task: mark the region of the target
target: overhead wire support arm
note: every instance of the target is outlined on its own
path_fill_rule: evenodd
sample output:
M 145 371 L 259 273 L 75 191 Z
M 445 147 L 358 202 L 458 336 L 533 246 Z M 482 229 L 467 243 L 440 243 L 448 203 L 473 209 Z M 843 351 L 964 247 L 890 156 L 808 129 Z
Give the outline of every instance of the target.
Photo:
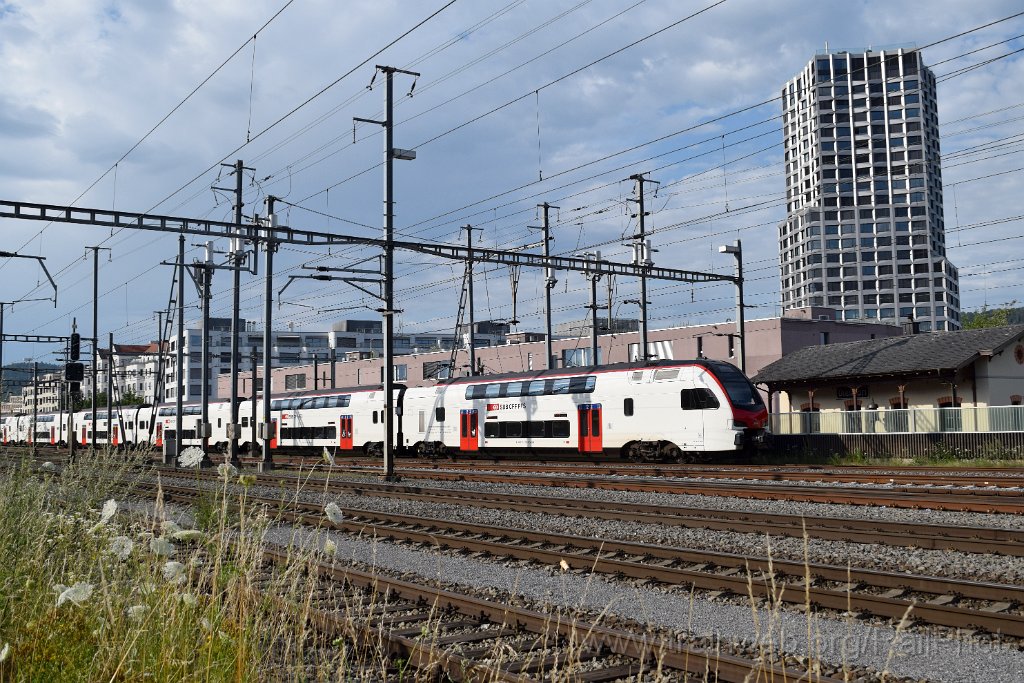
M 56 284 L 45 264 L 45 257 L 29 255 L 24 255 L 13 252 L 4 251 L 0 251 L 0 258 L 18 258 L 36 260 L 39 264 L 51 285 L 54 291 L 52 299 L 55 309 L 57 306 L 57 299 L 58 289 Z

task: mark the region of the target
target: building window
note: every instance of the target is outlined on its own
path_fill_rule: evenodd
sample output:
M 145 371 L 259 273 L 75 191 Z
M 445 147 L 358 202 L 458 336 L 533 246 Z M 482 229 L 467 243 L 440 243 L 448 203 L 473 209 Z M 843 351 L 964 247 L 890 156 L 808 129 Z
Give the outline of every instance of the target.
M 304 389 L 306 386 L 306 377 L 304 373 L 302 374 L 293 374 L 285 376 L 285 390 L 293 390 Z

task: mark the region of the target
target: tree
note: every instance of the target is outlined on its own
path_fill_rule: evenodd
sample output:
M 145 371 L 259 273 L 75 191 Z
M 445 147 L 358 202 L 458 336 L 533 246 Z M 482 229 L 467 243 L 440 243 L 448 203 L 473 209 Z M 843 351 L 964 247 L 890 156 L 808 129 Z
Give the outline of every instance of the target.
M 978 312 L 965 313 L 962 317 L 962 323 L 963 329 L 978 329 L 1000 327 L 1011 325 L 1011 317 L 1015 312 L 1014 305 L 1017 301 L 1011 301 L 1006 307 L 989 309 L 986 304 Z

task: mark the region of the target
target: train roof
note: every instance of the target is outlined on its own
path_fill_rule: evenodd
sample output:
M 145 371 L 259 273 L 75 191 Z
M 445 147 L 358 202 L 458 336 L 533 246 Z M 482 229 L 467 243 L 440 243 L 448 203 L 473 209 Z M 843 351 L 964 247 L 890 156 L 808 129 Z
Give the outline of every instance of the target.
M 448 386 L 472 383 L 482 383 L 523 379 L 538 379 L 543 378 L 598 374 L 614 372 L 623 372 L 648 369 L 690 366 L 701 366 L 713 372 L 717 369 L 726 366 L 739 372 L 737 367 L 724 361 L 701 359 L 689 359 L 685 360 L 661 360 L 642 362 L 638 361 L 596 366 L 583 366 L 571 368 L 561 368 L 509 373 L 481 375 L 461 377 L 438 381 L 437 386 Z

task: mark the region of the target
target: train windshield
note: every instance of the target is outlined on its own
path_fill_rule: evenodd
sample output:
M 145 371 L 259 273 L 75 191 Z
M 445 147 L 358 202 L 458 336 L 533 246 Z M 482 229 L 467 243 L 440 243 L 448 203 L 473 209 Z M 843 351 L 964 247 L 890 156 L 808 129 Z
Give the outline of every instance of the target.
M 749 410 L 762 408 L 764 405 L 760 394 L 743 373 L 737 368 L 731 365 L 723 363 L 714 365 L 715 373 L 725 389 L 731 402 L 734 407 Z

